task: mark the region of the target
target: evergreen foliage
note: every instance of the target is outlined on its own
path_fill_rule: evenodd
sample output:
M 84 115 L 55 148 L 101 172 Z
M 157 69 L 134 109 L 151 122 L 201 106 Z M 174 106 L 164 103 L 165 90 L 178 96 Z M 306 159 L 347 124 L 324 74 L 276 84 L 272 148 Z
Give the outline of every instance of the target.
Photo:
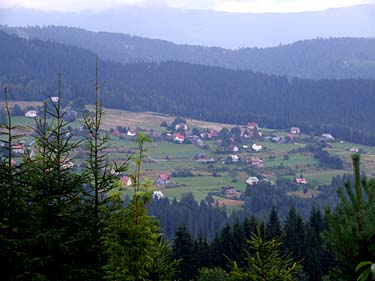
M 246 256 L 247 266 L 244 268 L 240 268 L 235 261 L 233 263 L 233 267 L 231 273 L 231 277 L 233 281 L 250 280 L 275 281 L 290 280 L 296 280 L 295 277 L 299 265 L 290 258 L 281 255 L 280 250 L 281 243 L 277 240 L 267 240 L 266 234 L 261 232 L 260 226 L 257 226 L 257 233 L 253 233 L 251 238 L 248 242 L 255 254 Z
M 324 39 L 320 38 L 309 40 L 299 41 L 293 44 L 284 45 L 268 48 L 243 48 L 232 50 L 215 47 L 207 47 L 175 44 L 171 42 L 160 40 L 107 32 L 93 32 L 78 28 L 59 26 L 31 27 L 18 27 L 0 26 L 6 32 L 40 39 L 46 41 L 53 41 L 90 50 L 106 60 L 124 63 L 144 61 L 149 62 L 155 62 L 178 61 L 196 64 L 218 66 L 233 69 L 251 70 L 276 75 L 282 75 L 292 77 L 300 77 L 317 79 L 328 78 L 374 78 L 374 67 L 372 63 L 375 59 L 375 40 L 371 38 L 334 38 Z M 134 48 L 123 48 L 124 44 Z
M 354 154 L 352 157 L 354 173 L 354 185 L 347 181 L 344 187 L 339 189 L 339 194 L 341 202 L 337 209 L 333 211 L 327 210 L 328 229 L 324 233 L 325 238 L 329 251 L 332 253 L 339 263 L 335 270 L 331 270 L 331 275 L 338 276 L 344 280 L 352 280 L 356 278 L 355 268 L 360 262 L 375 259 L 375 183 L 375 179 L 368 179 L 365 177 L 361 177 L 360 170 L 360 158 L 358 154 Z

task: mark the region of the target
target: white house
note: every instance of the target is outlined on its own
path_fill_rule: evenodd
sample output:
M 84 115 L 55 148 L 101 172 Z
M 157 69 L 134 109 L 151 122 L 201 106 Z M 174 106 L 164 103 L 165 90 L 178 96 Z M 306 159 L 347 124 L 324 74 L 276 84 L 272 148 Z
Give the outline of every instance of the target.
M 130 130 L 127 132 L 127 136 L 133 137 L 136 136 L 136 131 L 132 130 Z
M 252 150 L 258 152 L 258 151 L 262 150 L 262 146 L 261 145 L 253 144 L 252 146 Z
M 34 110 L 30 110 L 32 111 L 29 111 L 25 113 L 25 117 L 32 118 L 33 118 L 37 117 L 38 113 L 38 112 Z
M 230 157 L 233 163 L 240 161 L 239 160 L 239 156 L 237 155 L 230 155 Z
M 354 153 L 358 153 L 359 152 L 359 148 L 357 147 L 352 147 L 350 150 L 350 152 Z
M 255 185 L 259 183 L 259 179 L 256 177 L 249 177 L 246 182 L 248 185 Z
M 159 200 L 166 197 L 164 195 L 159 189 L 158 191 L 154 191 L 153 194 L 153 199 Z
M 52 102 L 56 102 L 56 104 L 59 100 L 59 97 L 55 97 L 57 96 L 53 97 L 50 98 Z
M 324 133 L 320 136 L 323 138 L 327 140 L 332 140 L 333 141 L 336 139 L 329 133 Z
M 22 154 L 24 153 L 24 149 L 25 149 L 23 144 L 18 144 L 20 145 L 13 145 L 12 148 L 12 152 L 16 154 Z
M 299 127 L 292 127 L 290 131 L 292 134 L 300 134 L 300 132 L 301 132 Z
M 175 125 L 175 131 L 182 130 L 187 131 L 188 128 L 186 124 L 184 123 L 179 123 Z

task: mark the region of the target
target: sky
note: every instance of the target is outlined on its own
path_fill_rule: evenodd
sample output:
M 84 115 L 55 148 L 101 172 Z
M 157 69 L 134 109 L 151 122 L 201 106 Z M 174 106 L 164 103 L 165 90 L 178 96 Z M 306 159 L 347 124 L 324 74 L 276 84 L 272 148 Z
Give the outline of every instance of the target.
M 157 6 L 190 9 L 200 9 L 243 13 L 247 12 L 254 13 L 259 13 L 276 12 L 280 13 L 289 12 L 312 11 L 323 10 L 329 8 L 350 6 L 354 5 L 371 3 L 375 4 L 375 0 L 0 0 L 0 7 L 4 8 L 15 7 L 31 8 L 41 10 L 77 11 L 88 10 L 101 10 L 115 8 L 119 6 L 125 5 L 145 7 L 153 7 Z

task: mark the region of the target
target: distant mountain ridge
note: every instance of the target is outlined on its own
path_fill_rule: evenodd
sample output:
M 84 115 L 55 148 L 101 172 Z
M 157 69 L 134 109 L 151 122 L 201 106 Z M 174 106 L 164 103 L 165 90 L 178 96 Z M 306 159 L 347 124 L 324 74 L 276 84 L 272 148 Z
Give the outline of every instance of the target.
M 177 61 L 198 64 L 224 67 L 232 69 L 249 70 L 270 74 L 316 79 L 329 78 L 341 79 L 346 78 L 375 78 L 375 39 L 355 38 L 338 38 L 306 40 L 287 45 L 267 48 L 246 48 L 235 50 L 213 47 L 206 47 L 186 45 L 179 45 L 168 41 L 145 38 L 123 34 L 104 32 L 93 32 L 78 28 L 55 26 L 41 27 L 18 27 L 0 26 L 6 32 L 17 35 L 23 38 L 38 38 L 45 41 L 49 40 L 68 45 L 80 47 L 92 51 L 105 60 L 124 63 L 143 62 L 156 62 Z
M 375 5 L 368 4 L 341 8 L 335 8 L 322 11 L 291 13 L 267 13 L 263 14 L 241 13 L 231 13 L 203 10 L 188 10 L 168 8 L 147 8 L 124 6 L 102 11 L 62 12 L 51 12 L 26 9 L 0 9 L 0 24 L 5 24 L 13 26 L 46 25 L 52 25 L 74 26 L 96 31 L 103 31 L 125 33 L 150 38 L 157 38 L 184 44 L 210 46 L 217 46 L 228 48 L 276 46 L 280 44 L 286 44 L 306 39 L 321 37 L 325 38 L 334 37 L 375 37 Z

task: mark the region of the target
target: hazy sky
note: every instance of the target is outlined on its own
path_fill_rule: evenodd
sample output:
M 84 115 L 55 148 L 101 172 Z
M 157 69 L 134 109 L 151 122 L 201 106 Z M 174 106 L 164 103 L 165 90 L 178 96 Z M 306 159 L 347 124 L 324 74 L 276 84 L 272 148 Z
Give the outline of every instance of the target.
M 163 6 L 179 8 L 194 9 L 206 9 L 233 12 L 254 12 L 258 13 L 267 12 L 289 12 L 306 11 L 321 10 L 333 7 L 341 7 L 360 4 L 375 3 L 375 0 L 0 0 L 0 7 L 21 7 L 48 10 L 77 11 L 90 9 L 97 10 L 112 8 L 121 5 L 152 6 Z

